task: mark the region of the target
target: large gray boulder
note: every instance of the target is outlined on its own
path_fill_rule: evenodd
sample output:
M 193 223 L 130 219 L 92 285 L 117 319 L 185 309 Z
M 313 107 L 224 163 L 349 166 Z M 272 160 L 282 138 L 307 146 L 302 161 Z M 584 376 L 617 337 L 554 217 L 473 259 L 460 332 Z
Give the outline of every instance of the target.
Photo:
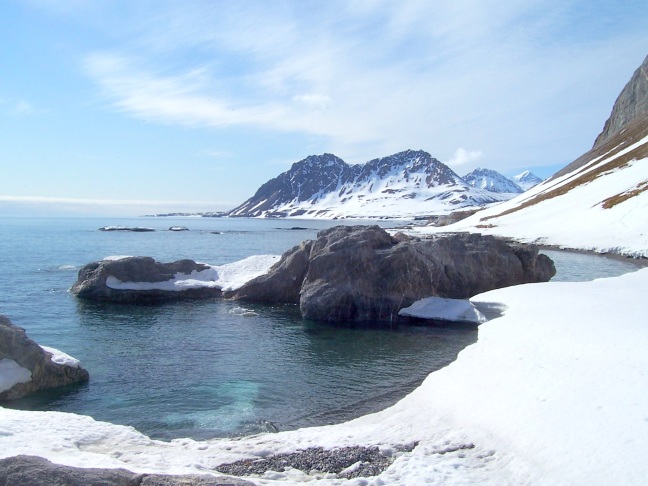
M 76 363 L 62 364 L 52 361 L 53 354 L 46 351 L 34 341 L 28 338 L 23 328 L 13 325 L 7 317 L 0 315 L 0 363 L 4 371 L 0 387 L 0 402 L 17 399 L 33 392 L 88 381 L 90 376 L 87 371 Z M 11 377 L 16 376 L 20 382 L 13 384 L 16 380 Z
M 44 458 L 33 456 L 20 455 L 0 460 L 0 486 L 41 486 L 45 485 L 72 486 L 177 486 L 185 485 L 200 486 L 254 486 L 251 482 L 227 476 L 140 474 L 123 469 L 89 468 L 79 468 L 55 464 Z
M 126 303 L 150 303 L 164 301 L 184 299 L 220 297 L 221 293 L 219 287 L 205 285 L 200 286 L 172 288 L 174 286 L 168 284 L 173 281 L 177 274 L 189 276 L 194 272 L 209 270 L 209 266 L 187 259 L 166 263 L 157 262 L 152 257 L 125 257 L 116 259 L 106 259 L 88 264 L 80 269 L 77 280 L 70 289 L 71 293 L 80 298 L 92 300 Z M 134 288 L 115 288 L 109 284 L 115 281 L 122 283 L 132 283 Z M 153 284 L 147 286 L 141 284 Z
M 399 310 L 422 298 L 434 296 L 458 299 L 464 299 L 485 291 L 518 284 L 547 281 L 556 273 L 553 262 L 532 245 L 510 245 L 495 237 L 476 234 L 449 234 L 428 239 L 411 239 L 403 235 L 393 237 L 378 226 L 339 226 L 319 232 L 316 240 L 304 243 L 284 254 L 280 261 L 265 275 L 249 282 L 229 297 L 245 301 L 298 303 L 303 317 L 312 320 L 335 322 L 371 321 L 390 322 L 406 319 L 397 315 Z

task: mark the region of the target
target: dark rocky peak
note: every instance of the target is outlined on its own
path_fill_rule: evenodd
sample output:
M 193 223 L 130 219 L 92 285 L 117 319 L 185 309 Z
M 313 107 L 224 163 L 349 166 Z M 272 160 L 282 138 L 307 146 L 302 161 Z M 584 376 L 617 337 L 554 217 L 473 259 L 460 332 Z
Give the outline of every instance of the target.
M 385 157 L 371 160 L 362 166 L 357 176 L 357 181 L 361 181 L 378 178 L 382 179 L 392 175 L 401 177 L 408 182 L 412 174 L 416 174 L 425 175 L 425 183 L 429 186 L 444 184 L 455 185 L 460 179 L 458 175 L 448 167 L 425 151 L 419 150 L 408 150 Z
M 614 135 L 618 133 L 629 123 L 638 117 L 643 115 L 648 114 L 648 56 L 647 56 L 620 93 L 613 107 L 610 117 L 605 123 L 603 130 L 596 139 L 593 148 L 599 147 L 607 140 Z

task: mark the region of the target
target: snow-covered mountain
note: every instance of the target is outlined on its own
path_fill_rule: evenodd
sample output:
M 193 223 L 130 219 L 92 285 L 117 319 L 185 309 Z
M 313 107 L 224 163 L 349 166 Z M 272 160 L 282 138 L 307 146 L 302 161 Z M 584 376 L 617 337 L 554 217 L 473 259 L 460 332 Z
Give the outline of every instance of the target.
M 478 168 L 463 176 L 463 180 L 472 186 L 475 187 L 498 193 L 511 193 L 515 194 L 522 193 L 523 189 L 517 184 L 498 172 L 490 169 Z
M 530 189 L 543 181 L 544 180 L 527 170 L 512 177 L 511 180 L 517 184 L 521 188 L 525 191 Z
M 630 92 L 641 110 L 625 106 L 629 98 L 620 96 L 604 129 L 593 148 L 550 178 L 511 200 L 482 210 L 457 223 L 443 227 L 441 231 L 472 231 L 510 237 L 523 241 L 639 257 L 648 258 L 648 101 L 648 85 L 642 76 L 634 76 L 624 89 L 624 93 Z M 421 233 L 438 232 L 438 228 L 427 227 L 419 229 Z M 648 72 L 648 57 L 638 72 Z M 615 132 L 609 127 L 617 127 Z
M 512 194 L 498 193 L 471 186 L 448 167 L 424 151 L 407 150 L 387 157 L 372 160 L 364 164 L 350 165 L 332 154 L 312 155 L 292 165 L 291 169 L 262 185 L 253 197 L 229 212 L 229 216 L 264 217 L 341 218 L 408 217 L 447 213 L 460 208 L 480 207 L 512 198 Z

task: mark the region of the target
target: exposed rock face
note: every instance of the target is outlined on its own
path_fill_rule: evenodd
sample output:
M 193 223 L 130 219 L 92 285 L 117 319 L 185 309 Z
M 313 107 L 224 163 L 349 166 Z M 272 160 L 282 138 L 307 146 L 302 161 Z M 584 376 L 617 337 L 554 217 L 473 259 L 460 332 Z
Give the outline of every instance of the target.
M 52 361 L 52 354 L 47 352 L 27 336 L 24 329 L 14 325 L 4 316 L 0 315 L 0 360 L 11 360 L 21 367 L 31 372 L 31 380 L 24 383 L 17 383 L 9 389 L 0 392 L 0 401 L 5 401 L 17 399 L 35 391 L 88 381 L 89 375 L 83 367 L 56 363 Z
M 278 263 L 265 275 L 249 282 L 231 296 L 236 299 L 252 301 L 298 303 L 304 318 L 322 321 L 399 321 L 398 311 L 423 297 L 467 298 L 482 292 L 511 285 L 549 280 L 555 273 L 553 262 L 531 245 L 509 245 L 493 237 L 474 234 L 455 234 L 424 240 L 393 237 L 377 226 L 339 226 L 319 232 L 317 240 L 303 243 L 286 253 Z
M 210 267 L 187 259 L 169 263 L 156 262 L 152 257 L 126 257 L 119 259 L 111 259 L 94 262 L 84 266 L 79 272 L 77 280 L 70 290 L 75 295 L 80 298 L 126 303 L 142 303 L 193 298 L 200 298 L 217 297 L 221 295 L 220 289 L 206 286 L 200 287 L 191 287 L 181 290 L 141 289 L 134 290 L 111 288 L 107 283 L 108 277 L 112 277 L 121 282 L 150 283 L 164 283 L 172 280 L 176 274 L 189 275 L 193 272 L 207 271 Z
M 636 70 L 630 80 L 623 89 L 614 104 L 610 118 L 606 122 L 602 131 L 597 138 L 594 144 L 593 148 L 597 148 L 612 136 L 618 133 L 630 122 L 642 115 L 648 114 L 648 55 L 640 67 Z
M 227 476 L 185 475 L 139 474 L 123 469 L 79 468 L 55 464 L 41 457 L 21 455 L 7 458 L 0 460 L 0 485 L 42 486 L 42 485 L 84 486 L 92 485 L 97 486 L 178 486 L 183 485 L 206 486 L 254 486 L 251 482 Z

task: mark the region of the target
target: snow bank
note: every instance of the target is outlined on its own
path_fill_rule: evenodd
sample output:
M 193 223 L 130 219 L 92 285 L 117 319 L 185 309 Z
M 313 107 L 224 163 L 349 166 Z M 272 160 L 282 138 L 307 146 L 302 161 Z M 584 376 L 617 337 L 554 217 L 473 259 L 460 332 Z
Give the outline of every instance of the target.
M 0 393 L 10 389 L 17 384 L 30 382 L 32 377 L 30 370 L 22 367 L 14 360 L 6 358 L 2 358 L 0 361 Z
M 56 462 L 79 466 L 124 467 L 134 471 L 171 473 L 208 472 L 219 464 L 243 458 L 258 458 L 313 446 L 329 448 L 357 445 L 377 445 L 389 455 L 390 446 L 418 441 L 416 449 L 396 457 L 392 466 L 378 477 L 367 480 L 320 479 L 311 484 L 398 485 L 430 484 L 549 485 L 641 485 L 648 479 L 648 364 L 645 296 L 648 285 L 648 268 L 619 277 L 585 282 L 552 282 L 504 288 L 481 294 L 471 299 L 476 305 L 499 303 L 504 310 L 503 316 L 481 324 L 478 342 L 462 351 L 455 363 L 429 375 L 420 387 L 389 409 L 342 424 L 236 439 L 199 442 L 182 438 L 168 443 L 151 440 L 131 428 L 97 422 L 88 417 L 54 412 L 27 412 L 0 408 L 0 458 L 23 453 L 37 454 Z M 299 484 L 314 477 L 294 471 L 289 473 L 277 472 L 253 481 L 259 484 Z
M 181 291 L 193 288 L 200 288 L 205 287 L 218 288 L 224 291 L 231 291 L 236 290 L 250 280 L 266 273 L 272 265 L 278 261 L 281 256 L 273 255 L 255 255 L 240 261 L 219 266 L 211 266 L 207 269 L 202 271 L 193 271 L 189 274 L 176 273 L 172 279 L 160 282 L 123 282 L 113 276 L 107 277 L 106 284 L 109 288 L 120 290 L 148 290 Z
M 648 180 L 648 158 L 630 161 L 626 166 L 611 171 L 582 185 L 566 190 L 580 170 L 536 186 L 514 199 L 483 210 L 455 224 L 440 228 L 424 227 L 412 232 L 425 234 L 454 231 L 471 231 L 513 238 L 519 241 L 553 245 L 564 248 L 580 249 L 638 257 L 648 257 L 648 191 L 644 191 L 607 209 L 602 206 L 605 201 L 618 195 L 631 193 Z M 648 137 L 611 156 L 604 156 L 583 173 L 595 172 L 603 166 L 639 146 L 648 144 Z M 523 205 L 538 195 L 563 189 L 567 191 L 559 196 L 545 199 L 527 207 Z M 502 216 L 498 215 L 517 208 L 522 208 Z
M 400 310 L 398 314 L 404 316 L 428 319 L 469 322 L 478 324 L 486 321 L 486 317 L 468 300 L 458 299 L 451 299 L 436 297 L 429 297 L 417 301 L 410 306 Z
M 80 361 L 77 359 L 55 348 L 44 346 L 39 346 L 45 351 L 51 355 L 51 361 L 58 364 L 71 367 L 76 368 L 80 365 Z

